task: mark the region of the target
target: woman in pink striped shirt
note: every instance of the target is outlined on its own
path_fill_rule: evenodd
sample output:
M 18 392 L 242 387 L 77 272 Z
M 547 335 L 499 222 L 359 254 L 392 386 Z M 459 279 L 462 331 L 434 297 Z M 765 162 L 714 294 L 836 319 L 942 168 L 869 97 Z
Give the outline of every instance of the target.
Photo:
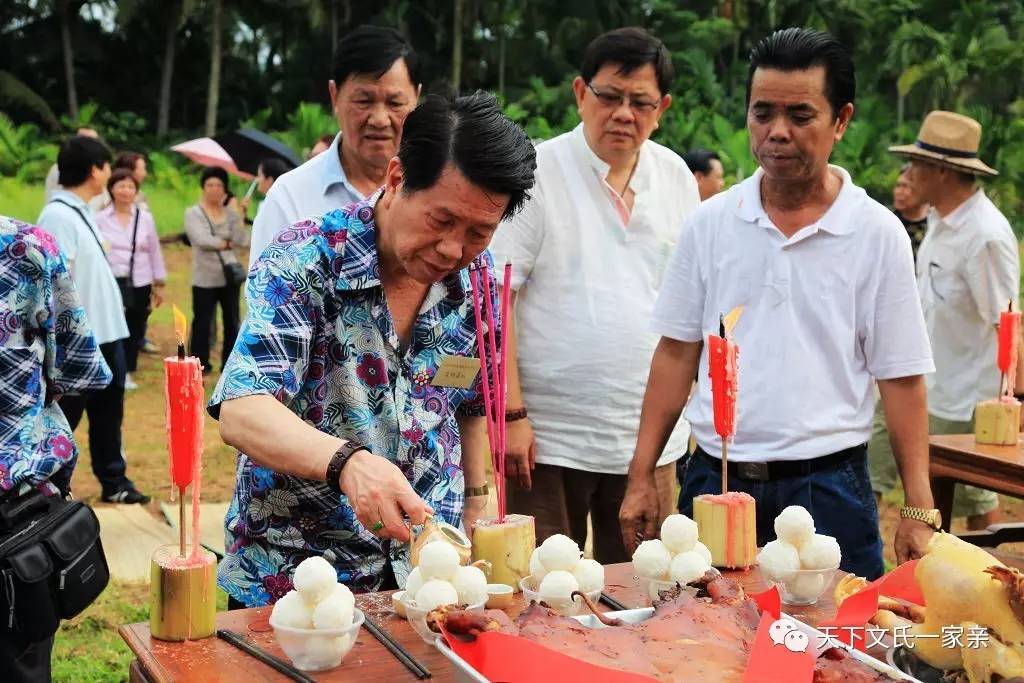
M 153 216 L 147 209 L 137 206 L 138 182 L 129 170 L 119 169 L 112 173 L 107 186 L 113 202 L 96 215 L 97 222 L 109 247 L 107 259 L 121 289 L 130 336 L 126 344 L 127 368 L 129 373 L 136 372 L 138 355 L 145 336 L 147 320 L 152 308 L 162 305 L 166 271 Z M 125 388 L 134 388 L 130 373 Z

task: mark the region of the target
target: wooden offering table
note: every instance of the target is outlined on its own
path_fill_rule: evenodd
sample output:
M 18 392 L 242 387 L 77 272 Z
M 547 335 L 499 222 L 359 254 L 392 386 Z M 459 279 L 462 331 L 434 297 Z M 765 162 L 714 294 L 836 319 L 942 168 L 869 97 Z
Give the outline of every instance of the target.
M 122 626 L 119 632 L 137 657 L 130 669 L 130 680 L 149 682 L 191 681 L 206 683 L 259 683 L 289 680 L 264 664 L 216 637 L 184 643 L 162 642 L 151 637 L 148 622 Z M 362 628 L 355 645 L 338 668 L 325 672 L 308 674 L 315 680 L 335 683 L 358 681 L 388 682 L 395 681 L 417 681 L 415 677 L 368 632 Z M 407 622 L 392 611 L 391 592 L 356 595 L 356 606 L 389 632 L 396 641 L 429 670 L 436 681 L 453 681 L 454 672 L 450 662 L 433 647 L 424 643 Z M 629 608 L 647 607 L 650 603 L 629 563 L 606 566 L 605 593 Z M 256 608 L 217 613 L 217 628 L 233 630 L 268 652 L 287 661 L 286 657 L 276 643 L 272 632 L 253 632 L 247 627 L 261 616 Z M 783 609 L 792 616 L 814 625 L 834 616 L 833 586 L 842 574 L 837 571 L 837 576 L 816 605 L 803 607 L 783 605 Z M 728 576 L 737 579 L 748 593 L 760 592 L 768 587 L 757 568 L 742 572 L 724 572 Z M 517 594 L 514 605 L 507 611 L 514 618 L 525 606 L 522 594 Z
M 943 529 L 949 532 L 953 508 L 954 487 L 958 483 L 969 484 L 994 491 L 1001 494 L 1024 498 L 1024 449 L 1019 442 L 1016 446 L 978 445 L 973 434 L 958 435 L 939 435 L 930 437 L 930 477 L 936 506 L 941 512 Z M 960 536 L 979 545 L 993 546 L 999 543 L 1024 541 L 1024 525 L 1014 524 L 1003 524 L 989 532 L 974 532 Z

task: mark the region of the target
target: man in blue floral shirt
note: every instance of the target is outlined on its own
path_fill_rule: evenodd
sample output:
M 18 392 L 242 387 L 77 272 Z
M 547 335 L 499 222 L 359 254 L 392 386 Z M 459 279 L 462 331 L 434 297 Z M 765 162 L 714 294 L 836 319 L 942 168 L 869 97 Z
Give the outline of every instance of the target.
M 370 199 L 295 225 L 279 234 L 254 265 L 248 284 L 249 313 L 211 402 L 211 413 L 219 419 L 222 439 L 240 450 L 235 491 L 227 517 L 227 555 L 219 569 L 219 581 L 234 605 L 266 605 L 290 590 L 293 568 L 306 557 L 322 555 L 336 567 L 340 580 L 357 590 L 377 590 L 403 583 L 409 571 L 407 522 L 420 525 L 430 513 L 455 526 L 479 516 L 486 500 L 486 438 L 475 384 L 464 389 L 434 378 L 439 368 L 456 357 L 475 356 L 476 338 L 468 265 L 491 262 L 485 250 L 499 222 L 519 210 L 533 184 L 534 151 L 524 132 L 503 115 L 494 97 L 480 93 L 456 99 L 430 97 L 407 118 L 398 156 L 390 161 L 384 187 Z
M 5 504 L 34 488 L 48 495 L 67 494 L 78 452 L 68 423 L 56 401 L 60 395 L 104 388 L 113 377 L 101 354 L 64 259 L 53 236 L 39 228 L 0 215 L 0 504 Z M 0 669 L 7 672 L 10 681 L 49 681 L 53 636 L 37 642 L 26 642 L 15 632 L 4 632 L 0 626 Z

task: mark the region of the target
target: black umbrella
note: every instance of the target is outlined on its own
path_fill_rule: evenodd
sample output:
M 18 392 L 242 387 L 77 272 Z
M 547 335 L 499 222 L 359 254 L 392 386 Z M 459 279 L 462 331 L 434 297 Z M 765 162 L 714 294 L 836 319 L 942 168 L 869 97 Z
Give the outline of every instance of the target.
M 263 132 L 253 129 L 243 129 L 238 131 L 215 136 L 213 139 L 228 153 L 239 170 L 253 175 L 257 173 L 259 163 L 266 158 L 276 157 L 295 167 L 302 163 L 288 146 Z

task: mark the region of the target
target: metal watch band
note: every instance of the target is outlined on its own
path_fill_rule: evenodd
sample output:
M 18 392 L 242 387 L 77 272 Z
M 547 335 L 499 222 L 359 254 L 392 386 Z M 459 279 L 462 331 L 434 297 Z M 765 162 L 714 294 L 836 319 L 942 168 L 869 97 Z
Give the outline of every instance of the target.
M 486 482 L 482 486 L 466 487 L 464 493 L 464 497 L 470 497 L 485 496 L 489 494 L 489 488 Z
M 362 450 L 372 453 L 372 451 L 364 444 L 354 441 L 349 441 L 338 449 L 334 454 L 327 468 L 326 477 L 326 483 L 332 490 L 338 493 L 342 493 L 340 485 L 340 476 L 344 467 L 355 452 Z
M 903 507 L 900 512 L 900 517 L 919 521 L 935 528 L 935 523 L 932 510 L 927 510 L 919 508 L 907 507 Z

